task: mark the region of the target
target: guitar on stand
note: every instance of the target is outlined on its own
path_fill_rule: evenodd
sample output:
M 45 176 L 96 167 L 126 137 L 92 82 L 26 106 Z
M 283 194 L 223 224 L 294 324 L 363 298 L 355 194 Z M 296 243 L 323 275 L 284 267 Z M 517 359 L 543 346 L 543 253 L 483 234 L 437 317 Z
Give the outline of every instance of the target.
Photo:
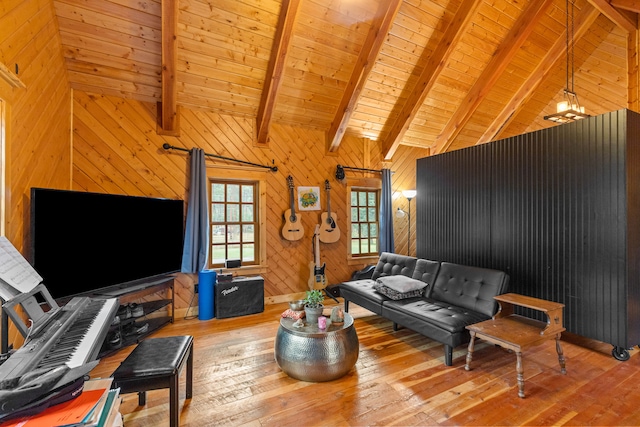
M 340 237 L 340 231 L 336 223 L 337 217 L 336 212 L 331 212 L 330 197 L 330 190 L 331 188 L 328 180 L 325 180 L 325 188 L 327 195 L 327 211 L 321 214 L 320 241 L 324 243 L 334 243 L 338 241 Z
M 287 179 L 290 195 L 290 208 L 284 212 L 284 217 L 285 223 L 282 230 L 282 235 L 286 240 L 293 241 L 300 240 L 304 234 L 304 229 L 300 219 L 296 214 L 295 207 L 294 186 L 293 179 L 290 174 Z
M 319 230 L 320 226 L 317 224 L 314 233 L 313 248 L 314 256 L 314 260 L 311 261 L 309 266 L 310 272 L 310 277 L 308 282 L 308 286 L 310 290 L 324 290 L 327 284 L 325 273 L 325 264 L 320 265 L 319 236 Z

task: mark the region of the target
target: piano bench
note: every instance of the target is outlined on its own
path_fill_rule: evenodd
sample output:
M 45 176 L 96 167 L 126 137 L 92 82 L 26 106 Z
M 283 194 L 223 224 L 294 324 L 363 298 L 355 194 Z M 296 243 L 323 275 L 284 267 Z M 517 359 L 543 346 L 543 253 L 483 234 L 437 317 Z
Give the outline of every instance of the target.
M 146 391 L 168 388 L 170 389 L 170 427 L 176 427 L 180 424 L 178 411 L 179 403 L 179 396 L 178 387 L 180 374 L 186 362 L 187 367 L 186 380 L 186 399 L 190 399 L 192 396 L 193 336 L 179 336 L 145 339 L 134 349 L 113 373 L 113 383 L 112 388 L 120 387 L 122 393 L 129 393 L 138 392 L 139 406 L 146 405 Z

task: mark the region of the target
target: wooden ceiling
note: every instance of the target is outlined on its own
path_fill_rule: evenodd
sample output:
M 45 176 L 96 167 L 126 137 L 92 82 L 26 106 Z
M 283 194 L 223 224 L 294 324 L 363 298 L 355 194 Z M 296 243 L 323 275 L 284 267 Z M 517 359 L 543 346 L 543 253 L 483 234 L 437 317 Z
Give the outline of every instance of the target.
M 387 159 L 391 159 L 400 144 L 432 149 L 432 155 L 554 125 L 542 117 L 555 111 L 555 104 L 561 100 L 566 83 L 566 47 L 565 0 L 163 0 L 53 0 L 71 85 L 77 90 L 161 103 L 165 131 L 180 131 L 173 115 L 182 107 L 255 118 L 257 144 L 268 144 L 271 122 L 325 130 L 327 151 L 337 151 L 346 132 L 379 142 Z M 637 0 L 575 0 L 573 31 L 575 35 L 575 92 L 590 115 L 632 106 L 628 97 L 629 80 L 635 81 L 637 50 L 633 42 L 639 9 Z

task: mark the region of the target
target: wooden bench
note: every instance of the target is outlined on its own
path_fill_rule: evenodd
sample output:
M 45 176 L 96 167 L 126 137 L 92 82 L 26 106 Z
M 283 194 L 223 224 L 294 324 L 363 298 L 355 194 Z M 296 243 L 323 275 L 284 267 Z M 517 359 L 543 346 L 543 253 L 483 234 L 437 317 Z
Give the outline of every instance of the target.
M 113 374 L 113 388 L 120 387 L 122 394 L 137 392 L 140 407 L 146 404 L 146 391 L 169 388 L 170 392 L 170 427 L 177 427 L 179 423 L 178 409 L 179 405 L 179 376 L 186 362 L 187 369 L 186 380 L 186 399 L 190 399 L 192 395 L 193 341 L 193 336 L 173 336 L 175 337 L 152 338 L 143 340 L 120 365 Z

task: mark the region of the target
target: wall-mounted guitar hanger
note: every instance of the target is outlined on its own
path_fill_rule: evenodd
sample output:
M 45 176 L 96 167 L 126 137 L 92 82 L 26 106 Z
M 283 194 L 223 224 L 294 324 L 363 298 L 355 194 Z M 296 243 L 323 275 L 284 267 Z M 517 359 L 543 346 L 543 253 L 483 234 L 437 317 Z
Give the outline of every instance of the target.
M 269 169 L 273 172 L 277 172 L 278 170 L 277 166 L 271 166 L 263 165 L 241 160 L 209 153 L 204 153 L 205 156 L 211 157 L 227 161 L 230 161 L 244 164 L 256 167 L 264 168 Z M 190 152 L 190 150 L 184 148 L 178 147 L 173 146 L 165 142 L 161 147 L 166 150 L 172 149 L 186 152 Z

